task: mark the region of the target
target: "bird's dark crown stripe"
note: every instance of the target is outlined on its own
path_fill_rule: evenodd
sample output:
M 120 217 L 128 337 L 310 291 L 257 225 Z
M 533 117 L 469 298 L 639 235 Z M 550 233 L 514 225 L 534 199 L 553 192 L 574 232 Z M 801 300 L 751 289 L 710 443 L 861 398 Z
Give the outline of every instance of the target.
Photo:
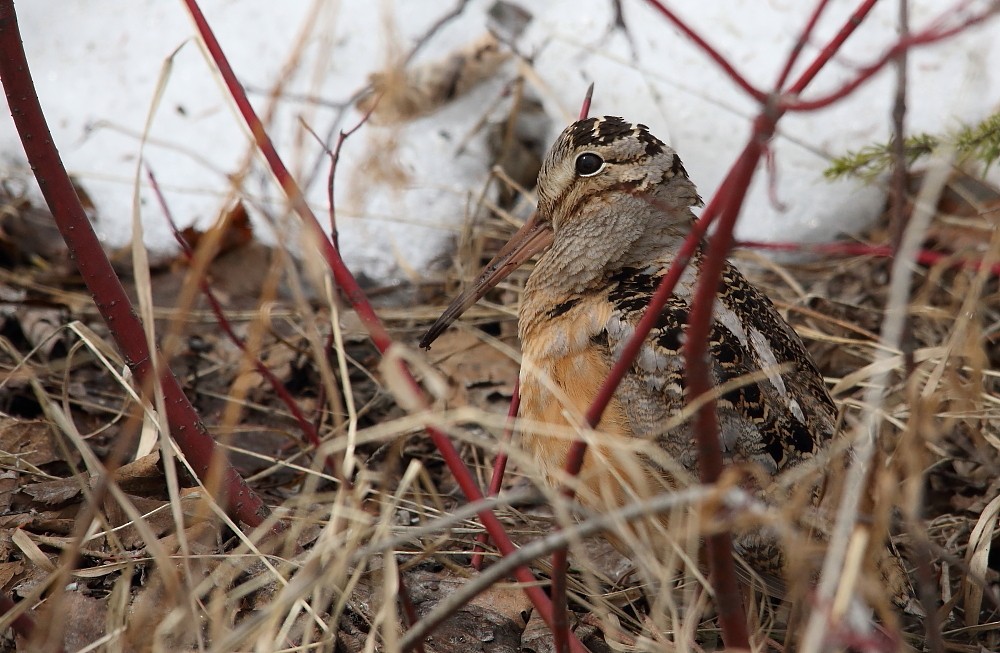
M 647 156 L 654 156 L 663 152 L 665 148 L 665 144 L 649 132 L 647 125 L 630 123 L 619 117 L 611 116 L 595 117 L 579 121 L 572 126 L 568 134 L 569 143 L 573 149 L 578 149 L 596 145 L 607 145 L 617 140 L 628 137 L 633 137 L 643 143 Z
M 595 128 L 599 118 L 589 118 L 573 124 L 568 134 L 569 141 L 573 149 L 577 149 L 592 144 L 594 140 Z
M 633 131 L 633 125 L 620 118 L 614 117 L 608 117 L 599 121 L 596 127 L 594 138 L 597 143 L 604 144 L 609 144 L 624 137 L 631 135 Z

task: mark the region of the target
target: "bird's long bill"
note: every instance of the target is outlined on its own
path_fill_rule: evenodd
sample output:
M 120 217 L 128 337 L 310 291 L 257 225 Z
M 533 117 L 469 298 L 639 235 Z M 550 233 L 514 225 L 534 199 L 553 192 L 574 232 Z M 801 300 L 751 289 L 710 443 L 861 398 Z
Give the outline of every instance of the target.
M 546 249 L 551 245 L 553 238 L 551 223 L 547 220 L 540 220 L 536 212 L 511 238 L 487 265 L 476 281 L 454 300 L 424 335 L 419 344 L 423 348 L 428 348 L 439 335 L 465 311 L 517 268 L 537 253 Z

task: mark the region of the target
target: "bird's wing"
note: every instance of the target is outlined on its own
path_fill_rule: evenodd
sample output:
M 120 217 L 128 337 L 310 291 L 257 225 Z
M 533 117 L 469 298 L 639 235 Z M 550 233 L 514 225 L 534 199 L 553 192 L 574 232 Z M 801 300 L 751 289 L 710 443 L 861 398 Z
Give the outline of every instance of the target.
M 724 454 L 729 461 L 757 463 L 773 475 L 814 454 L 832 435 L 837 412 L 819 374 L 794 331 L 786 324 L 768 299 L 729 264 L 724 271 L 709 340 L 712 380 L 717 392 L 716 403 Z M 671 297 L 618 392 L 635 434 L 656 438 L 683 466 L 694 471 L 697 464 L 690 419 L 677 421 L 686 400 L 682 346 L 686 335 L 689 307 L 688 298 L 682 294 Z M 614 277 L 607 298 L 615 308 L 602 334 L 612 358 L 616 358 L 632 334 L 664 270 L 625 269 Z

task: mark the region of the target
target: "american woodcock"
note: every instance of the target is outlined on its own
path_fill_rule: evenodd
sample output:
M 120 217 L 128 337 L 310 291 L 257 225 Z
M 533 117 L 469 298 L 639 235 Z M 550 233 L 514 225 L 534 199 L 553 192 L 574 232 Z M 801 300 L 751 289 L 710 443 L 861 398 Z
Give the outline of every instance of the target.
M 614 116 L 580 120 L 566 128 L 549 151 L 538 176 L 538 210 L 488 265 L 476 282 L 451 304 L 420 342 L 425 348 L 464 311 L 513 270 L 542 250 L 521 297 L 518 328 L 522 351 L 520 418 L 554 427 L 578 425 L 635 327 L 696 219 L 690 209 L 702 202 L 677 153 L 642 126 Z M 816 367 L 799 338 L 766 297 L 728 262 L 720 283 L 709 340 L 710 369 L 717 392 L 716 403 L 723 454 L 728 463 L 752 463 L 773 477 L 816 454 L 834 435 L 837 410 Z M 702 253 L 699 248 L 596 428 L 599 439 L 587 456 L 581 475 L 580 501 L 599 510 L 677 487 L 677 469 L 696 473 L 698 463 L 690 419 L 685 419 L 685 378 L 682 346 Z M 521 440 L 550 484 L 558 484 L 571 441 L 570 429 L 526 429 Z M 767 576 L 780 576 L 784 557 L 772 539 L 751 532 L 735 542 L 753 566 Z

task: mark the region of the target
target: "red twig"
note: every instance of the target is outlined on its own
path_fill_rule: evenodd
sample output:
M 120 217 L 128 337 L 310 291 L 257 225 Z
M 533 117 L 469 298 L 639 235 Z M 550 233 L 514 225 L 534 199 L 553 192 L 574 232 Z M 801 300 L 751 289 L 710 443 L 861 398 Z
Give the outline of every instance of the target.
M 993 3 L 989 8 L 981 13 L 973 15 L 950 28 L 940 28 L 943 18 L 933 21 L 928 28 L 901 39 L 875 62 L 862 68 L 854 78 L 836 90 L 824 96 L 810 100 L 799 100 L 796 96 L 804 87 L 790 89 L 789 94 L 781 100 L 781 109 L 789 111 L 807 111 L 823 108 L 847 96 L 867 81 L 876 73 L 890 63 L 896 60 L 901 51 L 920 46 L 936 43 L 951 37 L 974 25 L 978 24 L 1000 11 L 1000 5 Z M 942 14 L 942 17 L 954 12 L 953 8 Z M 878 0 L 868 0 L 865 5 L 872 5 Z M 845 25 L 845 30 L 849 27 L 851 32 L 855 26 Z
M 397 566 L 397 580 L 399 588 L 399 594 L 404 620 L 405 627 L 409 628 L 418 621 L 419 618 L 412 600 L 406 585 L 403 573 Z M 424 653 L 424 649 L 423 642 L 418 641 L 413 648 L 419 653 Z M 393 555 L 390 551 L 385 555 Z
M 336 217 L 335 188 L 336 173 L 342 148 L 347 139 L 362 127 L 368 120 L 377 106 L 377 101 L 372 103 L 368 110 L 354 126 L 347 130 L 340 130 L 334 147 L 332 151 L 321 138 L 303 121 L 303 125 L 314 137 L 330 158 L 330 165 L 327 184 L 328 210 L 330 226 L 330 235 L 335 249 L 339 252 L 339 233 Z M 325 384 L 321 384 L 318 391 L 316 421 L 315 430 L 318 430 L 322 421 L 323 409 L 328 403 L 327 388 Z M 332 331 L 328 335 L 324 344 L 324 350 L 329 359 L 332 352 L 335 339 Z M 335 466 L 335 476 L 342 479 L 348 486 L 352 483 L 347 470 L 340 471 L 339 466 Z M 327 465 L 331 464 L 332 458 L 328 456 Z
M 707 358 L 708 340 L 721 273 L 733 241 L 733 230 L 758 161 L 776 125 L 777 114 L 766 109 L 755 123 L 754 133 L 737 162 L 732 183 L 726 195 L 715 233 L 703 258 L 695 294 L 691 302 L 687 336 L 684 348 L 688 400 L 708 395 L 712 386 Z M 732 553 L 731 535 L 727 532 L 707 536 L 706 549 L 723 636 L 727 647 L 749 648 L 748 631 Z M 722 474 L 723 464 L 714 400 L 700 406 L 695 418 L 695 432 L 698 449 L 700 480 L 706 484 L 714 484 Z
M 554 646 L 556 653 L 564 653 L 567 649 L 569 628 L 567 590 L 567 579 L 568 547 L 561 547 L 553 550 L 551 568 L 551 593 L 555 621 L 553 627 L 553 634 Z M 579 120 L 586 119 L 589 115 L 595 83 L 591 83 L 587 90 L 579 115 Z M 573 445 L 582 449 L 578 456 L 581 466 L 586 450 L 586 443 L 581 440 L 576 440 Z M 569 486 L 562 487 L 562 493 L 568 500 L 573 498 L 574 492 Z M 571 474 L 580 473 L 578 469 Z M 556 528 L 561 528 L 557 523 Z
M 568 648 L 569 626 L 569 615 L 567 595 L 567 576 L 568 548 L 562 547 L 555 550 L 552 557 L 551 593 L 554 615 L 552 629 L 554 650 L 558 653 L 564 653 Z
M 743 88 L 765 105 L 750 141 L 688 237 L 657 289 L 636 329 L 587 413 L 587 421 L 592 427 L 596 425 L 624 375 L 628 370 L 710 223 L 721 213 L 720 226 L 699 278 L 699 293 L 694 302 L 700 313 L 693 311 L 689 317 L 689 334 L 685 351 L 690 399 L 710 391 L 710 384 L 704 359 L 715 294 L 723 263 L 732 243 L 732 231 L 752 175 L 783 110 L 747 84 L 726 61 L 658 1 L 648 1 L 684 31 Z M 748 648 L 748 632 L 737 585 L 729 534 L 709 537 L 707 552 L 715 586 L 724 639 L 728 647 Z M 714 482 L 721 471 L 721 451 L 719 445 L 714 403 L 710 400 L 697 412 L 695 429 L 698 439 L 700 468 L 703 482 Z M 872 1 L 862 5 L 792 88 L 804 88 L 858 25 L 870 9 Z M 571 446 L 566 463 L 567 473 L 579 474 L 587 448 L 585 442 L 577 441 Z M 803 31 L 811 30 L 823 6 L 819 6 Z M 784 69 L 790 70 L 798 53 L 794 48 Z
M 488 496 L 497 496 L 501 489 L 508 458 L 507 449 L 511 441 L 520 403 L 519 388 L 519 379 L 516 379 L 508 412 L 506 425 L 494 463 L 488 492 Z M 478 571 L 482 568 L 483 555 L 479 550 L 489 542 L 489 533 L 482 533 L 476 538 L 476 550 L 471 561 L 471 566 Z
M 363 126 L 370 118 L 378 103 L 374 101 L 361 119 L 351 128 L 346 130 L 340 130 L 335 146 L 331 150 L 307 124 L 306 128 L 314 136 L 331 160 L 327 184 L 328 209 L 330 224 L 330 232 L 334 247 L 339 250 L 339 237 L 336 218 L 335 187 L 336 172 L 342 148 L 346 140 Z
M 282 187 L 293 209 L 303 221 L 332 271 L 336 282 L 361 319 L 377 349 L 384 354 L 393 343 L 367 298 L 329 239 L 325 235 L 299 187 L 283 163 L 255 112 L 210 27 L 195 0 L 184 0 L 198 31 L 226 86 L 272 172 Z M 427 433 L 438 450 L 467 500 L 473 502 L 483 499 L 481 490 L 456 449 L 446 435 L 438 429 L 428 426 Z M 553 622 L 552 604 L 537 584 L 537 580 L 527 567 L 521 566 L 516 570 L 515 577 L 526 585 L 523 589 L 545 622 L 551 626 Z M 503 555 L 510 555 L 516 548 L 498 518 L 488 509 L 478 514 L 486 529 Z M 425 395 L 406 367 L 401 362 L 400 371 L 413 389 L 416 396 L 422 399 Z M 586 651 L 577 637 L 571 636 L 570 647 L 576 653 Z
M 819 72 L 840 49 L 848 38 L 867 16 L 874 7 L 878 0 L 864 0 L 838 32 L 821 50 L 819 54 L 787 92 L 791 94 L 797 94 L 803 91 Z M 778 86 L 779 90 L 783 87 Z
M 829 0 L 819 0 L 808 20 L 806 25 L 797 38 L 775 85 L 776 90 L 783 88 L 786 81 L 806 44 L 811 36 L 817 22 L 828 4 Z
M 199 287 L 209 304 L 219 326 L 232 343 L 251 361 L 255 368 L 268 382 L 278 397 L 283 402 L 298 424 L 307 440 L 317 448 L 321 443 L 317 430 L 302 412 L 296 401 L 287 390 L 284 385 L 258 357 L 247 350 L 245 341 L 237 335 L 228 319 L 220 302 L 206 279 L 202 276 L 198 281 Z M 194 251 L 181 233 L 152 170 L 146 165 L 147 175 L 152 189 L 183 255 L 189 261 L 194 260 Z M 327 461 L 328 471 L 335 469 Z
M 888 245 L 871 245 L 863 243 L 840 242 L 812 244 L 808 243 L 749 241 L 738 241 L 735 245 L 739 247 L 786 252 L 803 252 L 837 256 L 860 256 L 893 257 L 893 248 Z M 924 249 L 920 249 L 916 254 L 915 260 L 922 265 L 931 266 L 946 263 L 950 266 L 979 271 L 985 263 L 981 260 L 957 257 L 953 254 Z M 993 264 L 990 268 L 991 275 L 1000 277 L 1000 264 Z
M 589 116 L 595 85 L 593 82 L 588 86 L 578 119 L 583 120 Z
M 391 345 L 392 341 L 361 288 L 345 265 L 308 205 L 301 189 L 284 164 L 244 91 L 233 70 L 198 5 L 197 0 L 184 0 L 205 46 L 215 64 L 238 110 L 246 123 L 255 143 L 267 162 L 268 166 L 285 193 L 293 210 L 298 214 L 331 270 L 338 285 L 362 321 L 379 351 L 384 352 Z
M 144 395 L 148 396 L 153 384 L 155 370 L 150 350 L 140 321 L 120 281 L 114 271 L 86 215 L 62 163 L 38 101 L 24 52 L 12 0 L 0 0 L 0 75 L 16 128 L 44 198 L 100 313 Z M 170 370 L 164 365 L 159 379 L 172 436 L 200 478 L 208 484 L 228 511 L 245 524 L 258 527 L 269 515 L 270 511 L 220 452 Z M 283 528 L 279 521 L 274 528 L 275 533 Z
M 674 13 L 658 0 L 647 0 L 647 2 L 662 14 L 700 48 L 739 86 L 749 95 L 756 100 L 762 102 L 766 100 L 766 94 L 752 85 L 715 49 L 704 39 Z

